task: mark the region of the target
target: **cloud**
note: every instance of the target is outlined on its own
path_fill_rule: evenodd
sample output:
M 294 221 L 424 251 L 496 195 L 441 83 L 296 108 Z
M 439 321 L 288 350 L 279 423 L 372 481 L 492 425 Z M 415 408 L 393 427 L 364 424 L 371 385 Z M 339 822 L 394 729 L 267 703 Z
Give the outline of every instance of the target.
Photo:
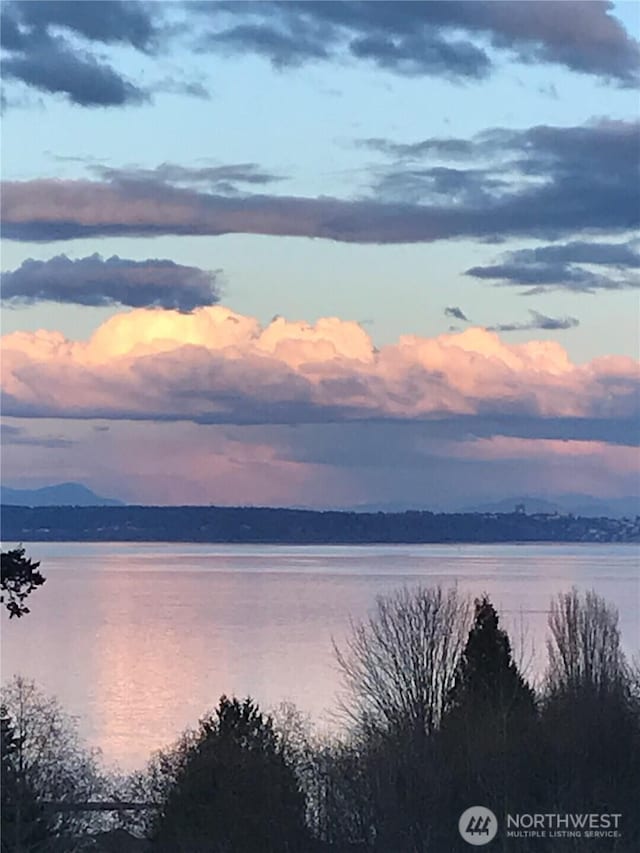
M 25 427 L 12 425 L 4 423 L 0 425 L 0 445 L 3 447 L 14 445 L 33 447 L 39 447 L 53 449 L 64 449 L 73 447 L 75 442 L 62 436 L 40 435 L 33 435 L 29 433 Z
M 73 260 L 62 254 L 44 262 L 28 258 L 18 269 L 2 273 L 2 299 L 6 304 L 21 305 L 47 301 L 93 306 L 101 306 L 118 304 L 134 307 L 158 307 L 183 311 L 190 311 L 197 307 L 216 303 L 219 298 L 215 274 L 198 268 L 177 264 L 170 260 L 154 259 L 138 261 L 124 259 L 114 256 L 104 260 L 98 253 L 88 257 Z
M 624 243 L 605 243 L 576 241 L 566 244 L 549 245 L 506 253 L 501 262 L 490 265 L 472 267 L 465 272 L 469 276 L 492 281 L 504 286 L 527 286 L 526 295 L 532 295 L 551 290 L 566 290 L 576 292 L 593 293 L 599 290 L 620 290 L 636 288 L 640 285 L 636 271 L 640 268 L 640 253 L 637 240 Z
M 472 139 L 470 156 L 490 163 L 482 168 L 489 177 L 481 181 L 476 174 L 454 176 L 459 189 L 451 195 L 438 182 L 438 175 L 423 174 L 413 181 L 411 168 L 403 174 L 407 200 L 382 198 L 375 189 L 370 198 L 344 199 L 325 197 L 307 198 L 263 193 L 232 195 L 182 185 L 185 177 L 160 166 L 160 175 L 116 172 L 109 180 L 41 180 L 5 182 L 1 200 L 4 237 L 18 240 L 41 241 L 115 235 L 204 234 L 247 233 L 312 237 L 359 243 L 396 243 L 425 242 L 463 236 L 491 240 L 514 236 L 553 238 L 581 231 L 627 231 L 640 225 L 640 211 L 637 201 L 640 122 L 603 121 L 575 127 L 538 126 L 521 132 L 497 128 Z M 447 186 L 451 187 L 452 174 L 446 175 Z
M 444 312 L 445 316 L 453 318 L 465 322 L 469 322 L 467 317 L 462 310 L 458 307 L 453 306 L 451 307 L 447 307 Z
M 481 79 L 493 71 L 494 57 L 501 54 L 521 61 L 558 64 L 579 73 L 593 74 L 629 87 L 639 79 L 640 47 L 613 15 L 613 3 L 548 0 L 541 15 L 539 5 L 529 2 L 489 2 L 485 0 L 450 0 L 446 2 L 341 2 L 235 2 L 196 4 L 195 10 L 213 22 L 200 39 L 203 45 L 228 51 L 252 52 L 265 56 L 278 68 L 337 57 L 368 61 L 388 70 L 405 75 L 438 75 L 458 80 Z
M 565 330 L 577 327 L 579 322 L 576 318 L 567 316 L 567 317 L 556 318 L 550 317 L 530 309 L 531 321 L 524 323 L 504 323 L 486 327 L 489 331 L 504 332 L 531 330 Z
M 88 170 L 106 181 L 123 184 L 147 183 L 151 186 L 161 184 L 185 187 L 205 187 L 214 193 L 233 194 L 239 192 L 239 185 L 263 186 L 283 180 L 282 176 L 265 170 L 256 163 L 245 163 L 218 165 L 188 166 L 166 162 L 154 168 L 144 168 L 136 166 L 125 168 L 117 168 L 101 165 L 89 165 Z
M 0 62 L 0 67 L 4 79 L 16 80 L 44 92 L 65 94 L 71 102 L 83 106 L 119 106 L 143 103 L 149 99 L 149 94 L 127 80 L 107 64 L 98 60 L 90 52 L 74 49 L 63 37 L 50 35 L 45 31 L 35 31 L 28 39 L 9 37 L 9 44 L 17 44 L 21 46 L 10 48 L 11 54 Z M 50 4 L 33 2 L 25 5 L 37 7 Z
M 18 25 L 38 31 L 46 30 L 51 27 L 62 28 L 89 40 L 105 44 L 114 43 L 127 44 L 142 50 L 150 49 L 155 40 L 156 33 L 150 7 L 145 3 L 122 0 L 98 0 L 88 3 L 83 0 L 47 0 L 47 2 L 12 2 L 4 4 L 5 13 L 14 26 Z
M 360 325 L 335 318 L 323 318 L 313 325 L 278 318 L 263 328 L 253 319 L 217 306 L 197 309 L 191 314 L 141 309 L 109 318 L 87 342 L 66 340 L 59 332 L 13 333 L 2 338 L 2 367 L 3 411 L 6 416 L 188 421 L 217 424 L 298 424 L 358 422 L 441 423 L 446 435 L 511 434 L 533 437 L 612 441 L 631 444 L 636 441 L 639 409 L 640 367 L 630 358 L 608 356 L 583 365 L 573 365 L 562 347 L 553 341 L 536 341 L 510 346 L 488 330 L 476 328 L 431 339 L 404 336 L 395 344 L 377 349 Z
M 192 80 L 182 80 L 173 75 L 144 88 L 129 80 L 95 51 L 112 46 L 140 51 L 148 58 L 169 50 L 172 36 L 160 4 L 119 0 L 47 0 L 47 2 L 13 2 L 4 4 L 0 37 L 5 56 L 1 64 L 4 80 L 18 81 L 42 92 L 65 95 L 73 104 L 85 107 L 109 107 L 142 104 L 150 100 L 152 91 L 176 93 L 205 98 L 209 96 L 202 83 Z
M 168 55 L 176 44 L 187 45 L 198 55 L 212 51 L 234 54 L 254 53 L 266 57 L 280 70 L 313 61 L 365 62 L 399 75 L 436 76 L 460 82 L 485 80 L 495 69 L 498 59 L 513 59 L 529 64 L 550 63 L 625 86 L 635 86 L 639 80 L 640 46 L 613 15 L 613 4 L 599 0 L 547 0 L 543 14 L 534 2 L 475 0 L 408 2 L 382 0 L 375 3 L 346 0 L 339 2 L 199 2 L 167 4 L 121 0 L 54 0 L 37 2 L 5 2 L 2 17 L 2 45 L 9 55 L 2 65 L 4 79 L 18 80 L 40 91 L 65 94 L 73 103 L 87 107 L 132 105 L 149 99 L 149 93 L 93 54 L 96 48 L 111 47 L 127 48 L 154 58 Z M 206 94 L 201 83 L 177 83 L 175 88 L 201 98 Z M 165 80 L 155 91 L 167 91 Z

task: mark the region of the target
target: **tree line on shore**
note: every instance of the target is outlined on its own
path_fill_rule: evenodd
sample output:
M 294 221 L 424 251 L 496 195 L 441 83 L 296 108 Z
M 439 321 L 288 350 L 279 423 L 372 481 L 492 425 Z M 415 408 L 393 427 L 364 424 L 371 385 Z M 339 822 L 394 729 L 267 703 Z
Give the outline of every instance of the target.
M 481 542 L 525 542 L 637 541 L 640 537 L 640 519 L 597 518 L 552 514 L 528 514 L 523 510 L 501 513 L 408 511 L 388 512 L 321 511 L 268 507 L 128 506 L 117 507 L 49 506 L 32 507 L 4 505 L 2 509 L 2 536 L 7 541 L 83 541 L 138 542 L 161 541 L 200 543 L 315 544 Z
M 353 625 L 347 642 L 334 650 L 344 686 L 339 701 L 340 725 L 332 735 L 317 733 L 310 721 L 289 704 L 266 713 L 250 698 L 222 697 L 216 707 L 169 747 L 156 753 L 143 771 L 119 779 L 101 770 L 98 755 L 82 747 L 72 720 L 32 683 L 17 677 L 3 689 L 1 708 L 2 760 L 2 853 L 66 853 L 112 849 L 107 845 L 120 837 L 119 853 L 136 849 L 162 853 L 454 853 L 470 848 L 457 829 L 460 816 L 469 806 L 483 805 L 497 814 L 500 830 L 488 849 L 507 851 L 635 851 L 640 849 L 640 684 L 638 669 L 622 652 L 617 611 L 594 592 L 571 591 L 558 595 L 550 605 L 546 671 L 536 684 L 531 683 L 488 595 L 472 602 L 455 588 L 415 587 L 378 598 L 368 618 Z M 506 814 L 592 813 L 620 815 L 616 832 L 605 838 L 508 838 L 503 828 Z M 79 804 L 120 801 L 123 806 L 112 811 L 81 811 Z

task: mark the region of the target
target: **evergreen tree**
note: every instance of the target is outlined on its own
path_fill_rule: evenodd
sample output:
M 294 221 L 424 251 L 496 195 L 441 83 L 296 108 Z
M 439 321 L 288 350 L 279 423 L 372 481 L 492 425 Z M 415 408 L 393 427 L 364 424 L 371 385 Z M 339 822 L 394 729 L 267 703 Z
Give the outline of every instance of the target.
M 196 740 L 183 739 L 180 754 L 165 763 L 177 769 L 153 833 L 157 849 L 174 853 L 283 853 L 302 853 L 309 849 L 304 819 L 305 803 L 292 768 L 288 766 L 274 730 L 271 718 L 264 716 L 250 698 L 241 702 L 223 696 L 214 715 L 202 720 Z
M 496 712 L 505 715 L 531 714 L 534 709 L 534 693 L 525 681 L 513 659 L 509 637 L 499 626 L 499 616 L 486 595 L 476 601 L 474 622 L 459 664 L 455 682 L 449 697 L 449 708 L 451 713 L 475 716 L 479 713 Z
M 442 793 L 441 811 L 449 814 L 451 822 L 471 803 L 485 803 L 496 811 L 507 812 L 510 806 L 523 802 L 534 803 L 539 799 L 538 785 L 543 783 L 534 748 L 534 725 L 536 721 L 535 695 L 513 660 L 509 636 L 500 628 L 498 614 L 486 595 L 475 602 L 475 619 L 459 662 L 454 685 L 448 697 L 448 705 L 440 735 L 440 758 Z M 444 834 L 437 842 L 445 848 L 455 842 L 451 832 L 443 829 Z

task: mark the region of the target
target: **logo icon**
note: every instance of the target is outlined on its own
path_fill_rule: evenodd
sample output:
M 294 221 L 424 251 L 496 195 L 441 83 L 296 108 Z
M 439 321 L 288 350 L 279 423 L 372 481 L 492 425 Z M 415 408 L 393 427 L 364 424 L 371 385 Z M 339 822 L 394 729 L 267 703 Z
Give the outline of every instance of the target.
M 461 837 L 468 843 L 474 846 L 482 846 L 487 844 L 497 835 L 498 823 L 495 814 L 488 808 L 481 806 L 474 806 L 465 810 L 462 814 L 459 820 L 458 826 Z

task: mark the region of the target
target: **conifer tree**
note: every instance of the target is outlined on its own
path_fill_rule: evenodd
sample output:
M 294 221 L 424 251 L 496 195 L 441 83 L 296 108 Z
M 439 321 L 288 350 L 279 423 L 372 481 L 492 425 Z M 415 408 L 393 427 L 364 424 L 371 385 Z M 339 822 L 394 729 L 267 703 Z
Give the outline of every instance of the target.
M 533 713 L 534 707 L 534 693 L 524 679 L 512 657 L 511 644 L 507 633 L 499 627 L 499 617 L 493 605 L 486 595 L 475 601 L 475 618 L 457 670 L 456 679 L 449 697 L 450 712 L 454 714 L 471 714 L 497 712 L 508 715 Z
M 288 765 L 269 716 L 265 717 L 251 699 L 240 701 L 223 696 L 215 713 L 201 721 L 196 739 L 182 741 L 181 754 L 168 758 L 168 764 L 178 767 L 170 786 L 154 832 L 156 849 L 173 853 L 283 853 L 305 853 L 309 850 L 305 822 L 305 802 L 292 767 Z
M 509 636 L 500 628 L 498 614 L 486 595 L 475 602 L 475 619 L 459 662 L 454 685 L 450 693 L 441 731 L 443 790 L 442 812 L 457 815 L 471 802 L 484 802 L 504 812 L 526 794 L 532 802 L 537 800 L 538 772 L 535 759 L 533 729 L 536 719 L 535 695 L 513 660 Z

